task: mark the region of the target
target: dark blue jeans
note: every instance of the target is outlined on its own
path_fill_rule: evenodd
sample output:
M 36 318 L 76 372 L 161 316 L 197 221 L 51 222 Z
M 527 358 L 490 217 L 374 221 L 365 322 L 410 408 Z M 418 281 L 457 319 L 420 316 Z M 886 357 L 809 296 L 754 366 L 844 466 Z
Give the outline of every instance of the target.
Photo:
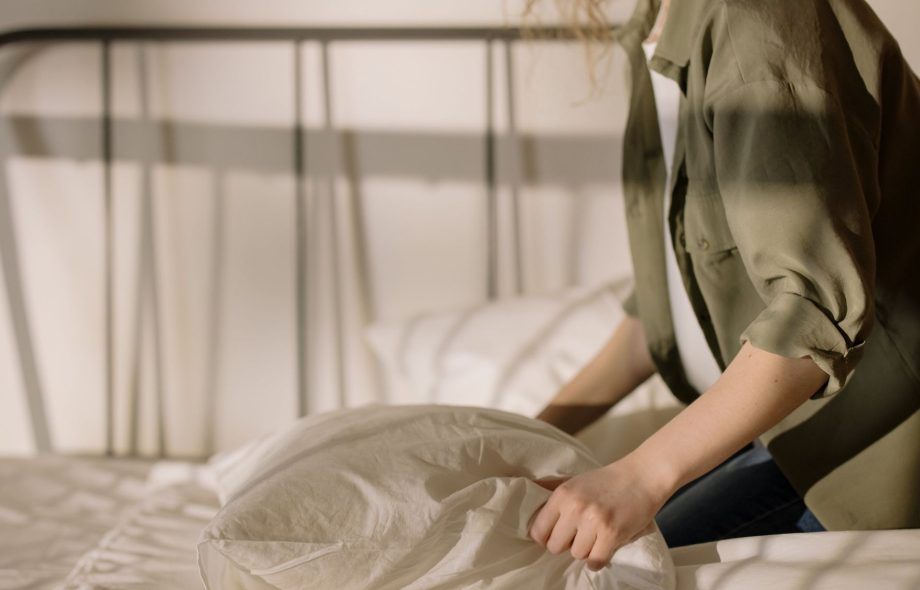
M 656 521 L 669 547 L 675 547 L 730 538 L 784 533 L 824 531 L 824 529 L 779 469 L 766 448 L 750 446 L 702 477 L 679 490 L 658 513 Z

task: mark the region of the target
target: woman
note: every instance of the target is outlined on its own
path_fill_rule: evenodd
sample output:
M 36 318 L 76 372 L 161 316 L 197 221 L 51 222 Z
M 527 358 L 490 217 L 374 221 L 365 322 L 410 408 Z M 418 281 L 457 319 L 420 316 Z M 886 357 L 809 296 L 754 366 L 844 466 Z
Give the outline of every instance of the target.
M 590 364 L 556 396 L 539 417 L 574 434 L 657 371 L 686 408 L 626 458 L 563 482 L 545 482 L 554 492 L 532 522 L 530 536 L 555 554 L 567 551 L 596 569 L 607 563 L 614 551 L 657 521 L 671 546 L 737 536 L 798 531 L 920 527 L 920 188 L 920 85 L 888 32 L 863 0 L 640 0 L 634 15 L 617 35 L 632 64 L 632 98 L 625 139 L 624 186 L 636 289 L 625 306 L 628 316 Z M 600 0 L 568 0 L 595 14 Z

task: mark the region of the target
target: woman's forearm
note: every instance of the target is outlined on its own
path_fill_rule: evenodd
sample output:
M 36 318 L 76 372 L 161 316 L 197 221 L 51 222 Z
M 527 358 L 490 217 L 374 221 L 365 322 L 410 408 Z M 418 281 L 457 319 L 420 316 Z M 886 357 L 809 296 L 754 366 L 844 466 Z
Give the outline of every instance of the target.
M 552 482 L 553 493 L 532 521 L 529 533 L 534 540 L 554 553 L 569 551 L 577 559 L 585 559 L 593 570 L 605 566 L 617 549 L 647 531 L 656 514 L 677 489 L 720 464 L 739 448 L 776 424 L 806 400 L 826 382 L 827 376 L 809 359 L 787 359 L 755 348 L 746 343 L 715 385 L 626 457 L 601 468 L 585 472 L 563 482 Z
M 773 426 L 812 396 L 827 380 L 827 375 L 809 359 L 789 359 L 755 348 L 748 343 L 744 345 L 718 381 L 704 394 L 647 440 L 626 459 L 652 473 L 662 494 L 668 496 L 681 487 L 717 466 L 739 449 Z
M 574 434 L 598 418 L 655 372 L 655 368 L 649 353 L 641 323 L 636 318 L 626 317 L 619 325 L 603 348 L 572 380 L 563 387 L 537 417 L 556 426 L 570 434 Z

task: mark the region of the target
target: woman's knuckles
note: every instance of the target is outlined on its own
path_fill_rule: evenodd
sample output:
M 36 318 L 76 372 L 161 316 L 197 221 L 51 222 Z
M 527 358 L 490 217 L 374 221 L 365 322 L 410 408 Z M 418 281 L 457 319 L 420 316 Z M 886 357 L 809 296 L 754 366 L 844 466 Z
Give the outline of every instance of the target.
M 569 549 L 570 543 L 560 540 L 554 538 L 549 540 L 546 545 L 546 549 L 551 553 L 555 555 L 559 555 L 568 551 Z
M 567 513 L 573 516 L 582 516 L 591 513 L 600 508 L 592 498 L 578 491 L 571 491 L 567 490 L 560 494 L 556 501 L 555 505 L 559 507 L 561 512 Z
M 596 526 L 603 528 L 612 528 L 614 524 L 614 515 L 612 510 L 603 506 L 595 504 L 593 504 L 586 507 L 583 512 L 584 518 Z

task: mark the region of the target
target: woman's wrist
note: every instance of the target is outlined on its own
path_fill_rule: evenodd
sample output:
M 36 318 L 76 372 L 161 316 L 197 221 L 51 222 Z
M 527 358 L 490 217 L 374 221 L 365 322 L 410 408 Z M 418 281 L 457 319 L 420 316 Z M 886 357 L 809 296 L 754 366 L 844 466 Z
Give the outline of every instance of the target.
M 661 506 L 682 486 L 682 473 L 668 457 L 663 457 L 643 445 L 621 459 L 618 463 L 622 463 L 638 475 L 647 490 Z

